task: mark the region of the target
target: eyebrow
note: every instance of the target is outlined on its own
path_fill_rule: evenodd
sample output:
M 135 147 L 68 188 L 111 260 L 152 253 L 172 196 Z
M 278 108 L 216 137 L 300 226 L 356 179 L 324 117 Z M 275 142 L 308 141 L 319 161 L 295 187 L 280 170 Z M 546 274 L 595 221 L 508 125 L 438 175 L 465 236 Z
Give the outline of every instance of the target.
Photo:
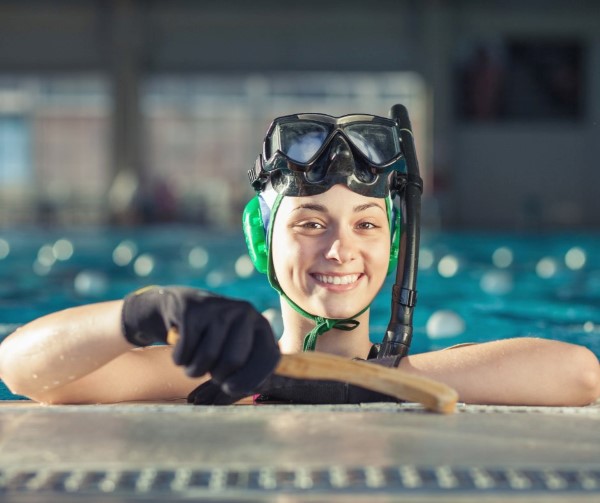
M 313 203 L 307 203 L 298 206 L 292 210 L 296 211 L 304 209 L 324 213 L 328 213 L 328 209 L 324 205 Z M 371 208 L 378 208 L 385 211 L 381 206 L 375 203 L 365 203 L 354 207 L 353 210 L 356 213 L 361 212 Z
M 360 212 L 364 211 L 373 207 L 378 208 L 385 212 L 384 208 L 382 208 L 379 204 L 373 203 L 364 203 L 366 204 L 359 205 L 354 207 L 354 212 Z

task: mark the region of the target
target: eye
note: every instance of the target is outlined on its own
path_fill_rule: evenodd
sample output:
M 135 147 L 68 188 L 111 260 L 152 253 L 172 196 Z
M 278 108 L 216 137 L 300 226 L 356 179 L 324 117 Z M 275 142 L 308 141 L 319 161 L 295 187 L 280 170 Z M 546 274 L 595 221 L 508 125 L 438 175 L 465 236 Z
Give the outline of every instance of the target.
M 359 229 L 363 230 L 367 230 L 379 228 L 379 225 L 369 221 L 364 221 L 359 223 L 356 227 Z
M 325 228 L 324 224 L 320 222 L 316 221 L 308 220 L 310 221 L 305 221 L 297 222 L 294 226 L 297 228 L 310 231 L 311 230 L 321 230 Z
M 321 229 L 325 227 L 321 224 L 317 222 L 307 222 L 303 224 L 302 223 L 302 227 L 309 229 Z

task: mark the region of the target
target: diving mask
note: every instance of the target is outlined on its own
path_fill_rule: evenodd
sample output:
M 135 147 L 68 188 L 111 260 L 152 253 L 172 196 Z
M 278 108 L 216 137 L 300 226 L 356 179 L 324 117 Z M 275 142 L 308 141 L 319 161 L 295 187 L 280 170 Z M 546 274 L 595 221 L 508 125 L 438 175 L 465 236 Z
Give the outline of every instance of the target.
M 312 113 L 283 116 L 275 119 L 268 130 L 263 145 L 263 154 L 259 155 L 253 169 L 248 172 L 253 187 L 260 193 L 269 181 L 275 191 L 284 196 L 308 196 L 322 193 L 337 184 L 342 184 L 359 194 L 374 197 L 387 197 L 390 193 L 390 173 L 406 173 L 406 167 L 401 145 L 399 126 L 394 120 L 372 115 L 357 114 L 335 117 L 329 115 Z

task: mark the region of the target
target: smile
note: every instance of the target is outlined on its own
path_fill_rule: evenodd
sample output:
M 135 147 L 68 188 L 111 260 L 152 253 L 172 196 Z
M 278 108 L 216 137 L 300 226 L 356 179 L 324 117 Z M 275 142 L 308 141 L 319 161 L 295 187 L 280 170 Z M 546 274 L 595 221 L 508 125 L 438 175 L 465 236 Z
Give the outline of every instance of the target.
M 360 274 L 336 275 L 327 275 L 316 273 L 313 276 L 317 281 L 328 284 L 337 285 L 349 285 L 354 283 L 358 280 L 361 275 Z

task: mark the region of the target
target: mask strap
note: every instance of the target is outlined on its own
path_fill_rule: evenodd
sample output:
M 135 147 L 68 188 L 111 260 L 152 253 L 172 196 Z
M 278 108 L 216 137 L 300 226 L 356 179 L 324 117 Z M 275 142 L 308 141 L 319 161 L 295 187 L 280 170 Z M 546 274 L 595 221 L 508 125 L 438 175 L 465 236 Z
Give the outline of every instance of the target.
M 345 331 L 352 331 L 360 325 L 360 322 L 354 318 L 358 317 L 367 310 L 369 306 L 367 306 L 353 317 L 345 319 L 329 319 L 327 318 L 310 316 L 316 323 L 315 327 L 305 336 L 303 344 L 303 351 L 314 351 L 316 347 L 316 343 L 319 336 L 333 328 Z
M 316 347 L 316 343 L 319 336 L 333 328 L 345 331 L 351 331 L 355 329 L 360 325 L 359 321 L 355 319 L 367 311 L 370 305 L 368 305 L 355 315 L 345 319 L 326 318 L 313 315 L 302 309 L 285 294 L 277 284 L 276 288 L 279 293 L 296 312 L 309 319 L 315 322 L 315 327 L 305 335 L 303 343 L 303 351 L 314 351 Z

